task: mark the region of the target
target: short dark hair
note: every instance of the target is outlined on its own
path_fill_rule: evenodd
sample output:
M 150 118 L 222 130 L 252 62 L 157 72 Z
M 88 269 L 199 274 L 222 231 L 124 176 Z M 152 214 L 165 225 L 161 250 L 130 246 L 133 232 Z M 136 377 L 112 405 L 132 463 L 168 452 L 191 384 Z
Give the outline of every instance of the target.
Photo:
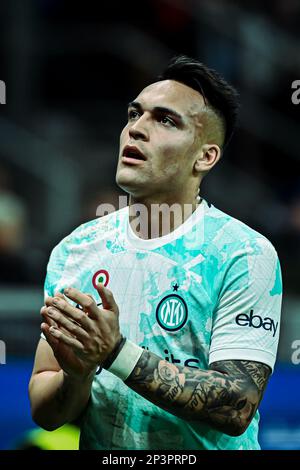
M 223 148 L 225 148 L 230 140 L 236 127 L 239 107 L 238 93 L 232 86 L 228 84 L 222 76 L 216 71 L 212 69 L 195 59 L 183 55 L 179 55 L 172 58 L 164 71 L 157 77 L 157 81 L 168 80 L 174 80 L 184 84 L 199 92 L 203 97 L 205 104 L 211 108 L 222 120 L 224 127 L 224 141 Z

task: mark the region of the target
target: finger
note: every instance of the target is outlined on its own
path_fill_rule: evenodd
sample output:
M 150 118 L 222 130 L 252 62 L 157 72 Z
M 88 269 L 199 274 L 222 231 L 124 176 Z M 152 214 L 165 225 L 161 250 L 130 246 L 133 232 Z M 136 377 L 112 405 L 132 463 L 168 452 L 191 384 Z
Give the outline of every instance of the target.
M 61 296 L 62 295 L 57 295 L 57 297 L 55 293 L 55 295 L 56 296 L 52 297 L 49 296 L 45 298 L 45 305 L 46 307 L 50 307 L 53 306 L 53 302 L 55 298 L 57 298 L 61 299 Z M 66 300 L 64 296 L 62 296 L 63 299 Z
M 98 284 L 97 285 L 97 290 L 101 298 L 102 302 L 102 308 L 105 309 L 113 311 L 118 314 L 118 307 L 116 303 L 113 295 L 111 291 L 102 284 L 100 283 Z
M 56 291 L 54 295 L 55 297 L 59 297 L 63 299 L 65 299 L 65 297 L 60 291 Z
M 47 307 L 43 306 L 41 310 L 41 314 L 45 323 L 49 325 L 49 327 L 52 326 L 58 327 L 57 323 L 54 320 L 49 314 L 48 316 L 48 309 L 52 307 Z M 64 332 L 66 332 L 66 331 L 63 327 L 59 328 Z
M 78 352 L 82 352 L 84 351 L 84 347 L 82 343 L 77 339 L 73 337 L 71 337 L 67 335 L 57 328 L 56 328 L 52 326 L 49 330 L 50 335 L 51 335 L 60 342 L 61 342 L 69 346 L 73 349 Z
M 64 300 L 66 300 L 66 298 L 60 291 L 56 291 L 54 295 L 55 296 L 49 296 L 45 298 L 45 305 L 49 307 L 52 305 L 53 305 L 53 301 L 55 297 L 58 297 Z
M 87 294 L 83 293 L 76 289 L 69 287 L 71 288 L 66 288 L 64 291 L 64 295 L 81 306 L 84 309 L 82 310 L 88 313 L 90 318 L 98 318 L 99 314 L 99 310 L 93 297 L 89 294 Z
M 84 308 L 79 304 L 77 304 L 76 307 L 82 309 L 82 312 L 83 310 L 86 314 L 86 316 L 87 314 L 90 318 L 91 316 L 87 310 L 88 309 Z M 94 300 L 94 299 L 92 295 L 90 294 L 85 294 L 89 297 L 90 297 L 93 302 Z M 96 304 L 97 306 L 98 308 L 98 304 Z M 92 317 L 93 319 L 93 315 L 92 313 Z
M 94 299 L 92 295 L 90 294 L 85 294 L 92 299 L 94 302 Z
M 45 306 L 43 306 L 40 311 L 40 312 L 42 316 L 44 321 L 50 326 L 57 326 L 55 322 L 47 314 L 47 309 L 49 309 Z
M 55 350 L 59 343 L 58 339 L 56 339 L 52 334 L 51 336 L 50 330 L 49 332 L 50 326 L 46 323 L 42 323 L 41 326 L 42 333 L 43 333 L 47 341 L 55 353 Z
M 56 322 L 58 327 L 61 329 L 61 325 L 65 331 L 75 337 L 81 341 L 84 341 L 89 339 L 89 334 L 77 323 L 71 320 L 58 310 L 53 308 L 54 307 L 51 307 L 47 309 L 47 315 Z
M 48 316 L 48 314 L 44 314 L 43 316 L 44 320 L 49 326 L 49 329 L 52 325 L 53 326 L 60 329 L 62 332 L 68 335 L 71 335 L 70 331 L 67 330 L 62 326 L 57 323 Z
M 48 297 L 45 298 L 45 306 L 50 306 L 52 305 L 53 297 L 48 296 Z
M 63 300 L 62 298 L 54 297 L 52 304 L 52 306 L 69 317 L 71 319 L 81 326 L 81 327 L 87 331 L 90 331 L 92 327 L 91 321 L 87 315 L 81 310 L 78 308 L 72 306 L 67 300 Z
M 56 300 L 62 299 L 63 300 L 68 303 L 66 298 L 60 291 L 56 291 L 55 293 L 55 297 L 46 297 L 45 302 L 46 306 L 44 306 L 41 310 L 41 314 L 42 314 L 45 321 L 46 322 L 51 326 L 57 326 L 57 324 L 52 320 L 50 316 L 48 316 L 47 309 L 49 307 L 53 306 L 56 298 Z M 61 327 L 62 331 L 65 332 L 64 328 Z

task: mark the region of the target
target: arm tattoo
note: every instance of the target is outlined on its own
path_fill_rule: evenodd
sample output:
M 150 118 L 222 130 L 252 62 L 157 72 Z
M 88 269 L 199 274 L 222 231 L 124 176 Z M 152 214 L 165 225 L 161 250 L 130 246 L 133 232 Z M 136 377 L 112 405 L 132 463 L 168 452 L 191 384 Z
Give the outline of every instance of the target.
M 160 407 L 177 416 L 187 420 L 200 420 L 223 432 L 232 435 L 238 435 L 244 432 L 254 415 L 262 397 L 270 372 L 270 368 L 262 363 L 252 361 L 234 360 L 217 361 L 210 365 L 210 370 L 204 370 L 174 365 L 162 359 L 149 351 L 145 350 L 141 356 L 136 366 L 125 383 L 135 391 Z

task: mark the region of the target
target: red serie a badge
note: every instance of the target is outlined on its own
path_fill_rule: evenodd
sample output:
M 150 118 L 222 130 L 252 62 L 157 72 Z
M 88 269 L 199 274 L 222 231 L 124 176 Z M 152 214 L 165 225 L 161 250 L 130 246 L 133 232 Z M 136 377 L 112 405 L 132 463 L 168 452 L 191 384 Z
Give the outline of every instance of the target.
M 102 269 L 102 270 L 97 271 L 93 276 L 92 282 L 95 289 L 96 289 L 98 284 L 100 283 L 104 285 L 105 287 L 108 285 L 109 281 L 109 273 L 105 270 Z

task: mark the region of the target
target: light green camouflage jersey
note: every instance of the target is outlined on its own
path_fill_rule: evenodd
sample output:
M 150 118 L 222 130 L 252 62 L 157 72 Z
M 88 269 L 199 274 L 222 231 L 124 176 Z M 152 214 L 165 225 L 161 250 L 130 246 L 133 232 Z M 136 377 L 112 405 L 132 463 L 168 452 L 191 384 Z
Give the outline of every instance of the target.
M 145 241 L 134 234 L 128 222 L 128 207 L 82 225 L 55 247 L 50 258 L 45 286 L 45 295 L 52 295 L 70 285 L 92 295 L 100 306 L 100 298 L 94 286 L 101 281 L 112 291 L 120 310 L 120 326 L 122 334 L 137 344 L 173 363 L 207 370 L 211 362 L 225 360 L 252 360 L 267 364 L 273 370 L 278 345 L 282 287 L 280 266 L 276 251 L 266 238 L 244 224 L 202 200 L 196 211 L 177 229 L 169 235 Z M 200 421 L 185 421 L 161 409 L 133 391 L 118 378 L 104 369 L 93 381 L 91 399 L 81 421 L 80 449 L 177 449 L 260 449 L 257 438 L 259 417 L 258 411 L 245 433 L 237 437 L 231 437 Z

